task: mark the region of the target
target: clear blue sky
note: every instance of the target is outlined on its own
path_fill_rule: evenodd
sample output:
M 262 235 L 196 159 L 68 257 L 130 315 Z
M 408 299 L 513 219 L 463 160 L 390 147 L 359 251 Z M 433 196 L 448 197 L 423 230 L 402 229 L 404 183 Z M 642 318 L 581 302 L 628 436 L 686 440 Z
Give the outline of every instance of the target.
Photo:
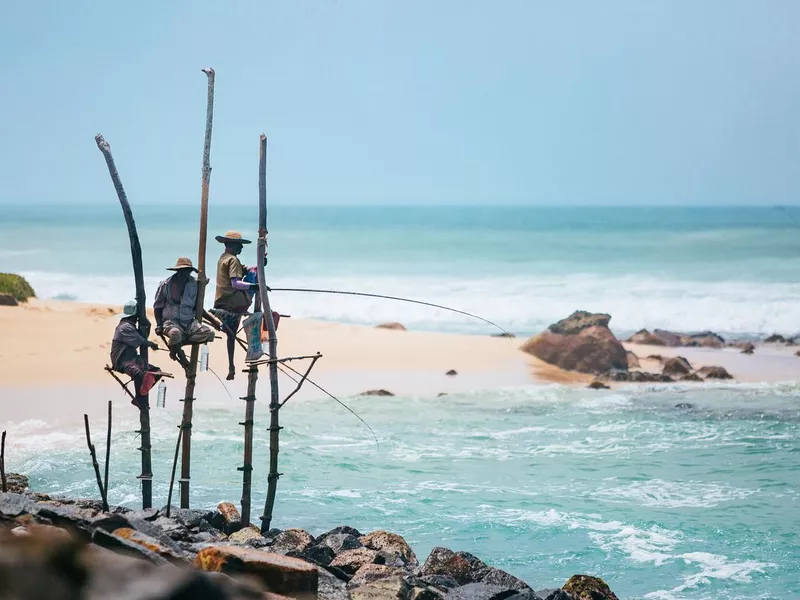
M 251 202 L 256 196 L 258 134 L 269 135 L 269 192 L 272 203 L 468 204 L 798 204 L 800 196 L 800 1 L 640 0 L 601 2 L 370 0 L 195 1 L 117 2 L 31 0 L 3 3 L 0 24 L 0 202 L 108 202 L 113 190 L 92 136 L 101 131 L 110 142 L 129 195 L 135 203 L 199 202 L 206 80 L 200 69 L 211 64 L 218 72 L 210 197 L 215 204 Z

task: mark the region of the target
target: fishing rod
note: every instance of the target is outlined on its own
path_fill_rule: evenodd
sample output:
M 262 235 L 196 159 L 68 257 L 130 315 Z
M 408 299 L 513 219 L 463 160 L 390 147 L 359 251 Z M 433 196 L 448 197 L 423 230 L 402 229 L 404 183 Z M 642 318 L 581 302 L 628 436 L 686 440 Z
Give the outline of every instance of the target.
M 342 295 L 366 297 L 392 300 L 416 304 L 440 309 L 452 312 L 473 318 L 486 323 L 500 330 L 505 336 L 510 338 L 514 336 L 499 325 L 489 320 L 478 315 L 457 309 L 433 303 L 424 301 L 394 296 L 360 292 L 336 290 L 320 289 L 298 288 L 270 288 L 270 292 L 297 292 L 320 293 Z

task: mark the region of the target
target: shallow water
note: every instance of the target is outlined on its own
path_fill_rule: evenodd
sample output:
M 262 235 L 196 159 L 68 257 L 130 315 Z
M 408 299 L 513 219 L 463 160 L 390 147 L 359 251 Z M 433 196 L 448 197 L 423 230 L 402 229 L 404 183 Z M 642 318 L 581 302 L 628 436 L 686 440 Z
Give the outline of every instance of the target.
M 762 386 L 651 387 L 602 392 L 547 386 L 429 398 L 351 398 L 347 402 L 371 424 L 379 439 L 379 448 L 363 425 L 331 400 L 292 402 L 282 411 L 281 477 L 274 526 L 303 527 L 315 534 L 345 522 L 364 531 L 380 527 L 403 534 L 423 559 L 435 544 L 469 551 L 539 587 L 559 586 L 576 571 L 602 575 L 621 598 L 678 599 L 791 598 L 800 596 L 800 539 L 800 386 L 784 385 Z M 82 430 L 67 432 L 36 422 L 16 424 L 9 467 L 31 474 L 33 487 L 45 491 L 91 496 L 97 494 Z M 195 410 L 192 505 L 210 507 L 224 498 L 238 502 L 241 492 L 241 451 L 240 402 L 228 400 L 229 407 Z M 136 506 L 137 445 L 132 431 L 115 431 L 110 502 Z M 165 504 L 167 478 L 179 416 L 175 410 L 153 410 L 155 492 L 156 504 Z M 265 497 L 267 455 L 266 412 L 257 406 L 254 512 L 258 516 Z M 691 403 L 691 408 L 674 408 L 677 403 Z

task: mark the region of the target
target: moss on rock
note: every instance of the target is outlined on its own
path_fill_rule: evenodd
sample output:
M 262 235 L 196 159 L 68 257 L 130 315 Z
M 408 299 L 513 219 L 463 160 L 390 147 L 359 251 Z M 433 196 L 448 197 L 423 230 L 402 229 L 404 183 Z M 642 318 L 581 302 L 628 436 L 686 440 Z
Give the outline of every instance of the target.
M 26 302 L 29 298 L 37 296 L 28 282 L 20 275 L 4 273 L 0 273 L 0 294 L 6 294 L 10 295 L 20 302 Z

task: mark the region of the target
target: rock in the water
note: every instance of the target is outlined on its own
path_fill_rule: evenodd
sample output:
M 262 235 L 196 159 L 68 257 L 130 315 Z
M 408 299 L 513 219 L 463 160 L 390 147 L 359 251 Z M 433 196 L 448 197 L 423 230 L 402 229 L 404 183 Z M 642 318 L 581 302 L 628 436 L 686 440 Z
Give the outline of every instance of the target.
M 6 491 L 9 493 L 16 493 L 20 494 L 26 491 L 29 486 L 29 479 L 24 475 L 16 473 L 6 473 Z
M 655 329 L 653 333 L 656 337 L 662 341 L 662 345 L 672 347 L 677 347 L 683 345 L 682 341 L 685 339 L 685 334 L 678 333 L 660 329 Z
M 772 334 L 764 340 L 766 344 L 767 343 L 782 343 L 780 344 L 786 343 L 786 338 L 783 336 L 779 334 Z
M 242 573 L 252 575 L 260 579 L 272 592 L 295 596 L 306 593 L 316 595 L 319 575 L 317 567 L 299 559 L 254 549 L 231 546 L 215 546 L 202 549 L 195 558 L 194 565 L 203 571 L 218 572 L 233 574 Z
M 610 387 L 602 382 L 600 381 L 596 380 L 592 382 L 587 386 L 590 389 L 610 389 Z
M 615 369 L 607 372 L 599 376 L 599 379 L 606 381 L 644 383 L 660 383 L 673 382 L 672 378 L 666 375 L 650 373 L 642 371 L 631 371 Z
M 654 360 L 662 363 L 666 360 L 663 356 L 659 355 L 650 355 L 646 358 L 649 360 Z
M 690 409 L 694 407 L 691 403 L 687 403 L 681 402 L 683 403 L 677 403 L 674 408 L 681 409 Z
M 272 551 L 282 554 L 294 553 L 299 554 L 303 552 L 315 543 L 313 536 L 304 530 L 300 529 L 288 529 L 278 534 L 273 540 L 270 546 Z
M 353 576 L 362 566 L 369 564 L 383 564 L 386 562 L 384 557 L 379 554 L 376 550 L 365 548 L 359 548 L 345 551 L 335 557 L 330 564 L 331 567 L 336 567 L 349 576 Z
M 259 529 L 249 526 L 250 527 L 245 527 L 233 533 L 228 537 L 228 541 L 234 544 L 244 545 L 249 541 L 253 539 L 263 539 Z
M 607 326 L 611 316 L 603 314 L 594 314 L 578 311 L 569 317 L 550 326 L 549 329 L 531 338 L 522 346 L 522 350 L 562 369 L 567 370 L 598 374 L 614 369 L 628 370 L 626 350 Z
M 370 396 L 391 397 L 395 395 L 391 392 L 384 389 L 375 389 L 366 391 L 361 394 L 363 396 Z
M 390 557 L 397 557 L 404 566 L 415 567 L 419 566 L 418 560 L 413 551 L 403 537 L 397 534 L 379 530 L 370 533 L 360 538 L 361 543 L 367 548 L 378 551 Z
M 723 367 L 717 366 L 706 366 L 708 367 L 703 367 L 697 370 L 697 374 L 707 379 L 718 379 L 722 380 L 733 379 L 733 377 Z
M 631 336 L 626 342 L 645 345 L 655 345 L 664 346 L 666 345 L 660 337 L 650 332 L 646 329 L 642 329 Z
M 632 369 L 641 367 L 640 362 L 636 354 L 631 351 L 626 351 L 627 359 L 627 363 L 628 369 Z
M 409 586 L 401 575 L 397 575 L 381 578 L 372 582 L 364 584 L 350 590 L 351 600 L 406 600 L 409 596 Z
M 505 572 L 487 565 L 470 553 L 464 552 L 455 552 L 442 547 L 436 547 L 431 552 L 420 571 L 420 576 L 426 580 L 432 576 L 445 576 L 455 581 L 461 586 L 471 583 L 485 583 L 491 585 L 499 585 L 503 587 L 518 590 L 529 590 L 529 586 L 523 581 Z
M 680 377 L 679 381 L 694 382 L 701 382 L 704 380 L 696 373 L 691 373 Z
M 688 360 L 679 356 L 668 359 L 663 365 L 662 374 L 672 377 L 688 375 L 693 370 Z
M 392 330 L 403 331 L 407 331 L 406 327 L 401 324 L 397 322 L 391 322 L 387 323 L 383 323 L 376 326 L 376 328 Z
M 572 595 L 575 600 L 618 600 L 617 596 L 612 592 L 607 584 L 601 578 L 585 575 L 578 574 L 573 576 L 562 586 L 562 590 Z
M 348 584 L 348 588 L 351 589 L 361 586 L 389 577 L 398 576 L 402 577 L 406 574 L 402 568 L 381 564 L 365 564 L 358 570 Z
M 741 353 L 744 354 L 751 355 L 755 352 L 755 348 L 754 344 L 751 343 L 747 343 L 742 346 Z
M 437 398 L 439 398 L 444 397 L 449 395 L 450 394 L 443 392 L 441 392 L 437 394 Z
M 454 376 L 458 375 L 458 372 L 456 370 L 452 369 L 445 373 L 445 375 L 450 376 Z
M 482 583 L 470 583 L 456 588 L 448 592 L 446 596 L 447 600 L 504 600 L 513 596 L 518 593 L 518 590 L 508 588 L 501 586 Z
M 715 333 L 710 331 L 706 331 L 698 333 L 691 334 L 688 340 L 682 340 L 684 345 L 714 348 L 721 348 L 725 346 L 725 341 L 722 337 Z

